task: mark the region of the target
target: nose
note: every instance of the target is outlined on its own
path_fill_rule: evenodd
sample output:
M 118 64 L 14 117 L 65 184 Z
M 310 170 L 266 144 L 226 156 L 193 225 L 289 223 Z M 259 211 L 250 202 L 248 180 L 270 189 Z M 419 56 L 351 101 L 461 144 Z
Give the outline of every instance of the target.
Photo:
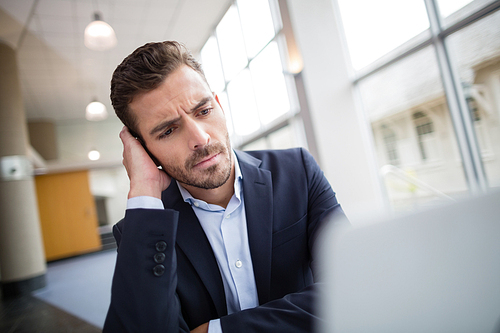
M 210 136 L 205 130 L 203 124 L 198 123 L 195 119 L 189 119 L 186 123 L 187 128 L 188 140 L 188 145 L 191 150 L 196 150 L 205 146 L 210 142 Z

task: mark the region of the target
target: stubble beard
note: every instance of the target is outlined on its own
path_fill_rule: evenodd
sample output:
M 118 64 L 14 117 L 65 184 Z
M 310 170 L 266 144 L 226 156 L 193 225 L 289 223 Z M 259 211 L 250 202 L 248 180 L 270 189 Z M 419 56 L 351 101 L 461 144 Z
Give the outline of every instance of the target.
M 165 169 L 168 174 L 179 182 L 186 185 L 204 189 L 215 189 L 225 184 L 230 179 L 232 163 L 232 154 L 230 150 L 230 145 L 229 136 L 226 134 L 226 143 L 216 142 L 194 151 L 190 157 L 185 162 L 183 167 L 177 166 L 172 166 L 165 168 Z M 220 153 L 224 158 L 220 163 L 211 166 L 203 170 L 193 170 L 196 164 L 198 163 L 208 156 Z

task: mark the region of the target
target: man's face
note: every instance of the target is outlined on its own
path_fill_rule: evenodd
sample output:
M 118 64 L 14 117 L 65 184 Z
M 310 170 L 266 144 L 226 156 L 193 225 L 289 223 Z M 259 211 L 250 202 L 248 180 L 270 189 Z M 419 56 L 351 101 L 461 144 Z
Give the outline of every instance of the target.
M 172 177 L 184 184 L 206 189 L 216 188 L 224 184 L 229 178 L 232 166 L 231 149 L 223 111 L 206 83 L 199 74 L 187 66 L 182 66 L 169 75 L 159 87 L 151 91 L 136 96 L 130 104 L 130 108 L 137 118 L 137 128 L 151 154 L 155 156 L 166 172 Z

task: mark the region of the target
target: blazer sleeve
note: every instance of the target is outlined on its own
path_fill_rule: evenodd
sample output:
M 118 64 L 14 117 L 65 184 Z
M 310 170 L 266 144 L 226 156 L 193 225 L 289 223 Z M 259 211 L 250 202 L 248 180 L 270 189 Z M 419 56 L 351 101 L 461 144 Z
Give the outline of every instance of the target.
M 111 301 L 102 332 L 189 332 L 189 328 L 182 317 L 179 301 L 175 292 L 177 284 L 177 266 L 175 248 L 175 243 L 178 220 L 178 212 L 173 210 L 131 209 L 126 211 L 125 218 L 114 226 L 113 232 L 118 245 L 118 251 L 111 293 Z
M 227 333 L 237 332 L 260 333 L 281 333 L 301 332 L 306 333 L 313 332 L 318 320 L 315 304 L 322 286 L 319 280 L 321 267 L 318 267 L 314 254 L 317 238 L 324 226 L 328 223 L 348 223 L 347 219 L 344 214 L 329 183 L 318 165 L 307 151 L 302 150 L 302 157 L 307 179 L 308 192 L 307 196 L 308 204 L 308 231 L 306 235 L 311 258 L 309 263 L 315 282 L 300 291 L 288 294 L 281 298 L 270 301 L 255 308 L 241 311 L 221 318 L 222 332 Z

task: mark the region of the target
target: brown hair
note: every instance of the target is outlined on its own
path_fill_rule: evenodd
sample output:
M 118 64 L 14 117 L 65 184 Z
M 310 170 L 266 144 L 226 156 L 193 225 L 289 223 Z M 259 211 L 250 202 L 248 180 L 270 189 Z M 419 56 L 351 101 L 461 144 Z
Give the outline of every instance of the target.
M 133 53 L 126 57 L 118 67 L 114 71 L 111 82 L 111 92 L 110 96 L 112 105 L 119 119 L 133 132 L 137 133 L 137 127 L 136 118 L 132 112 L 130 112 L 129 105 L 137 94 L 156 89 L 166 78 L 171 73 L 183 65 L 187 65 L 200 74 L 202 78 L 206 81 L 201 65 L 184 45 L 175 41 L 163 41 L 165 42 L 148 43 L 136 49 Z

